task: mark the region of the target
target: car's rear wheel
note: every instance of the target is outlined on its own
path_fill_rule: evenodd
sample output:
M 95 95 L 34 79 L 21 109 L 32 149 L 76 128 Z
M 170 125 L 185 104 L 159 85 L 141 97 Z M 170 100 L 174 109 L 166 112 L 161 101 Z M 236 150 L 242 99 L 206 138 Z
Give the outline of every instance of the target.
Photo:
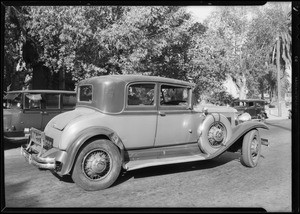
M 260 158 L 261 150 L 261 139 L 258 130 L 253 130 L 249 132 L 244 136 L 243 141 L 242 148 L 241 163 L 245 166 L 253 168 L 254 167 L 257 165 Z
M 225 146 L 228 141 L 231 137 L 232 136 L 232 132 L 231 125 L 229 121 L 224 115 L 218 114 L 213 113 L 213 114 L 207 116 L 206 118 L 199 128 L 198 133 L 199 131 L 200 137 L 198 142 L 200 145 L 200 147 L 202 151 L 208 154 L 212 154 L 219 150 L 222 146 Z
M 91 191 L 95 190 L 99 190 L 107 188 L 113 184 L 118 177 L 121 169 L 121 160 L 120 153 L 117 147 L 109 140 L 102 139 L 100 140 L 96 140 L 86 145 L 80 152 L 76 160 L 72 174 L 72 178 L 75 183 L 79 186 L 86 190 L 90 190 Z

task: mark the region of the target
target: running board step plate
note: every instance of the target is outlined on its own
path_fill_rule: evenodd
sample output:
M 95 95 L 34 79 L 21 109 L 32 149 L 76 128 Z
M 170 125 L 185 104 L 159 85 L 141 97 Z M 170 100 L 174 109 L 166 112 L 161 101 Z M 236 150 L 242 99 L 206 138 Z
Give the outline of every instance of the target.
M 155 159 L 138 160 L 130 161 L 124 164 L 124 169 L 128 171 L 147 167 L 163 165 L 180 163 L 191 162 L 195 161 L 204 160 L 208 159 L 208 155 L 203 154 L 203 155 L 184 156 L 174 157 L 165 158 Z

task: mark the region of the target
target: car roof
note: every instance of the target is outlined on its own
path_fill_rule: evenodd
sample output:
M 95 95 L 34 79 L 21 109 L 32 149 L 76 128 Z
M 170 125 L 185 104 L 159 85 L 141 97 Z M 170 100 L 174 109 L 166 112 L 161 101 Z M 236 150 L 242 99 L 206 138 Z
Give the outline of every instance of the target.
M 59 90 L 17 90 L 13 91 L 8 91 L 5 93 L 68 93 L 72 94 L 77 92 L 75 91 Z
M 247 102 L 251 102 L 255 101 L 266 102 L 266 100 L 260 99 L 236 99 L 238 100 L 234 100 L 234 102 L 240 102 L 238 101 Z
M 185 81 L 169 78 L 156 76 L 136 75 L 107 75 L 103 76 L 100 76 L 94 77 L 84 80 L 81 81 L 81 84 L 85 84 L 93 82 L 101 81 L 118 82 L 127 82 L 125 83 L 134 82 L 158 82 L 169 83 L 173 84 L 188 85 L 192 87 L 196 86 L 194 85 L 196 84 Z

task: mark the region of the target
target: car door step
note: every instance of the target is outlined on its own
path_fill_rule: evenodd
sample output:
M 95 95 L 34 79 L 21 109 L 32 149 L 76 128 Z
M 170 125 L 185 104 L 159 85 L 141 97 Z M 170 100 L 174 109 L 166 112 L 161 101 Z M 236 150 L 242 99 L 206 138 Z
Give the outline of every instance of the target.
M 200 155 L 185 156 L 173 157 L 164 158 L 154 159 L 147 159 L 130 161 L 124 164 L 123 168 L 128 171 L 147 167 L 163 165 L 181 163 L 190 162 L 203 160 L 207 159 L 208 156 L 206 154 Z

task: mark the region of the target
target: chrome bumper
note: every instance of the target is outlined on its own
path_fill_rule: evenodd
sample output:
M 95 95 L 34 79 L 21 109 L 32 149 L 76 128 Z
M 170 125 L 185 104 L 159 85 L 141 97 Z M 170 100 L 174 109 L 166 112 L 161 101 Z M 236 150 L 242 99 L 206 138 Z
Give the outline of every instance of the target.
M 21 148 L 21 155 L 23 155 L 28 162 L 28 163 L 33 165 L 41 169 L 43 169 L 54 170 L 56 167 L 56 163 L 55 158 L 50 158 L 48 157 L 44 158 L 39 156 L 39 154 L 37 154 L 31 151 L 30 147 L 26 146 L 27 145 L 22 145 Z

